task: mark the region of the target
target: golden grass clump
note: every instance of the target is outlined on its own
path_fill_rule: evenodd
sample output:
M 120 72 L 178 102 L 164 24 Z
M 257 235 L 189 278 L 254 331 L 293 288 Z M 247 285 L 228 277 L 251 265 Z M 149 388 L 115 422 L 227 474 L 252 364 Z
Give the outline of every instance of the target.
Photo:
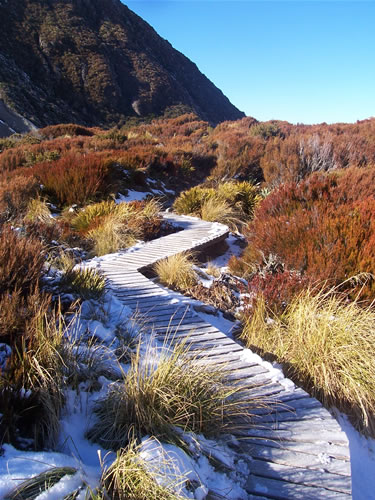
M 259 187 L 249 182 L 245 181 L 239 182 L 233 181 L 218 184 L 217 193 L 217 197 L 220 199 L 226 200 L 228 204 L 235 208 L 237 211 L 245 221 L 253 218 L 255 208 L 262 198 L 259 192 Z
M 105 279 L 95 269 L 84 269 L 80 268 L 76 269 L 72 268 L 67 270 L 62 280 L 62 286 L 69 288 L 72 291 L 76 293 L 86 300 L 91 299 L 99 299 L 104 292 L 105 286 Z
M 231 229 L 236 230 L 243 224 L 248 222 L 253 218 L 255 207 L 261 199 L 259 192 L 259 188 L 248 182 L 229 181 L 219 184 L 215 187 L 196 186 L 180 194 L 173 206 L 174 210 L 180 214 L 187 214 L 197 216 L 204 220 L 220 222 L 228 225 Z
M 197 277 L 193 268 L 194 262 L 192 253 L 188 252 L 177 254 L 166 258 L 156 263 L 154 269 L 160 280 L 166 286 L 177 289 L 182 291 L 187 290 L 197 283 Z
M 314 294 L 311 290 L 307 290 L 292 300 L 283 314 L 279 317 L 274 317 L 272 322 L 266 320 L 267 313 L 264 301 L 259 300 L 255 312 L 244 328 L 242 338 L 248 346 L 255 346 L 263 352 L 272 353 L 281 362 L 287 365 L 290 376 L 299 382 L 328 406 L 335 406 L 348 413 L 355 425 L 366 434 L 375 436 L 375 421 L 374 416 L 375 402 L 375 311 L 371 308 L 363 309 L 355 302 L 348 303 L 342 298 L 329 292 L 321 292 Z
M 149 346 L 143 355 L 139 347 L 131 362 L 131 367 L 121 382 L 114 383 L 104 398 L 98 401 L 94 409 L 97 419 L 95 425 L 88 433 L 88 438 L 99 443 L 105 448 L 117 450 L 128 444 L 129 435 L 133 433 L 137 436 L 149 434 L 168 441 L 180 442 L 180 435 L 177 429 L 210 435 L 219 435 L 226 432 L 230 433 L 244 424 L 248 426 L 251 419 L 251 409 L 265 404 L 260 399 L 248 400 L 239 387 L 227 381 L 225 369 L 214 367 L 199 356 L 200 352 L 193 353 L 186 342 L 175 342 L 174 346 L 169 348 L 165 345 L 157 351 Z
M 59 419 L 64 400 L 62 389 L 64 384 L 64 375 L 69 349 L 64 337 L 65 324 L 59 310 L 51 312 L 50 300 L 48 296 L 40 297 L 34 304 L 26 303 L 30 311 L 25 319 L 24 330 L 11 342 L 12 348 L 12 354 L 0 379 L 0 410 L 2 414 L 0 429 L 2 442 L 17 442 L 19 430 L 24 431 L 28 437 L 33 439 L 35 448 L 53 447 L 57 441 L 60 425 Z
M 174 477 L 166 484 L 167 479 L 162 471 L 158 471 L 153 468 L 150 474 L 149 466 L 140 455 L 140 447 L 136 445 L 135 441 L 131 441 L 126 449 L 118 450 L 116 459 L 107 470 L 104 471 L 101 481 L 105 493 L 110 496 L 102 497 L 118 500 L 178 500 L 183 499 L 174 492 L 185 479 Z M 165 457 L 165 465 L 169 467 L 168 457 Z
M 239 215 L 233 207 L 231 207 L 227 201 L 220 199 L 210 198 L 202 203 L 200 211 L 200 217 L 204 220 L 211 222 L 217 222 L 228 225 L 230 227 L 235 231 L 239 225 L 240 227 L 241 221 Z
M 27 207 L 27 212 L 25 216 L 25 221 L 30 222 L 36 222 L 51 223 L 52 219 L 51 213 L 45 200 L 38 197 L 30 200 Z
M 119 220 L 115 217 L 109 217 L 99 226 L 91 230 L 87 233 L 87 237 L 92 241 L 92 254 L 99 256 L 115 252 L 122 248 L 126 248 L 135 244 L 137 240 L 136 235 L 125 226 L 122 221 Z
M 134 214 L 135 210 L 127 203 L 117 204 L 113 201 L 102 201 L 102 202 L 89 205 L 79 211 L 77 215 L 73 219 L 71 223 L 73 228 L 74 229 L 80 232 L 85 232 L 91 228 L 93 224 L 97 225 L 100 220 L 108 216 L 117 217 L 119 220 L 128 218 Z
M 205 188 L 201 186 L 196 186 L 182 192 L 175 201 L 173 207 L 174 211 L 179 214 L 199 215 L 202 204 L 209 199 L 215 196 L 215 190 L 211 188 Z
M 145 202 L 121 203 L 117 204 L 113 201 L 104 201 L 100 203 L 89 205 L 83 209 L 72 219 L 71 224 L 73 229 L 85 235 L 87 239 L 91 240 L 92 246 L 92 253 L 95 255 L 102 255 L 118 251 L 119 249 L 128 247 L 134 244 L 138 239 L 142 238 L 143 232 L 148 222 L 159 218 L 160 204 L 153 199 Z
M 214 264 L 212 262 L 208 262 L 206 268 L 205 267 L 205 272 L 209 275 L 214 277 L 215 278 L 219 278 L 221 274 L 221 272 L 219 268 Z

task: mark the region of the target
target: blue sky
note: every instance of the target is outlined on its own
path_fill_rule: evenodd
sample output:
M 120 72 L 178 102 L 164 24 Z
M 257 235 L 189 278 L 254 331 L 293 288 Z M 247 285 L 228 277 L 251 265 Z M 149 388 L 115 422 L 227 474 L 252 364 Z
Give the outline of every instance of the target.
M 295 1 L 209 0 L 132 0 L 123 2 L 155 28 L 160 35 L 197 64 L 199 68 L 236 106 L 247 114 L 260 120 L 279 119 L 287 120 L 293 123 L 352 122 L 375 115 L 375 1 Z

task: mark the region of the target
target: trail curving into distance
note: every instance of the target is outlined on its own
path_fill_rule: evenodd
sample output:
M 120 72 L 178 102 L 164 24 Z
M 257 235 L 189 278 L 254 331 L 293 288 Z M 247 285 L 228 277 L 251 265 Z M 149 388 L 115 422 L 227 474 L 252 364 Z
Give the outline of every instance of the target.
M 351 477 L 350 456 L 347 436 L 330 412 L 317 400 L 285 378 L 277 377 L 272 369 L 248 355 L 249 351 L 215 327 L 205 321 L 195 312 L 192 306 L 185 303 L 182 295 L 180 301 L 146 277 L 141 272 L 165 257 L 190 250 L 198 251 L 225 239 L 229 233 L 228 227 L 217 223 L 206 222 L 195 218 L 167 213 L 163 217 L 168 221 L 183 227 L 182 231 L 146 243 L 143 247 L 121 252 L 101 261 L 99 270 L 107 277 L 107 284 L 121 301 L 132 310 L 137 310 L 146 316 L 145 324 L 154 329 L 157 338 L 164 340 L 172 327 L 177 328 L 172 341 L 188 337 L 192 349 L 203 349 L 208 363 L 218 364 L 225 363 L 231 380 L 244 386 L 248 392 L 249 398 L 262 395 L 277 403 L 272 410 L 267 409 L 259 410 L 253 427 L 241 432 L 238 451 L 247 462 L 251 472 L 246 487 L 250 499 L 312 500 L 325 499 L 351 499 Z

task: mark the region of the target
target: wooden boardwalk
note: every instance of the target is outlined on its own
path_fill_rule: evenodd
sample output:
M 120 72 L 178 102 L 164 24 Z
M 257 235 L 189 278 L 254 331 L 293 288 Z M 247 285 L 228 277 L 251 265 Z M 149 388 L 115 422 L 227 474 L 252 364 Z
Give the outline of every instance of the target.
M 152 241 L 139 248 L 123 252 L 101 262 L 100 267 L 117 297 L 133 310 L 138 310 L 145 315 L 146 324 L 153 328 L 157 337 L 163 340 L 174 327 L 173 342 L 188 336 L 192 349 L 202 349 L 213 364 L 225 363 L 233 383 L 241 383 L 248 390 L 249 398 L 262 395 L 278 403 L 272 408 L 257 411 L 256 425 L 242 432 L 237 451 L 247 461 L 250 472 L 246 486 L 249 499 L 312 499 L 351 499 L 351 478 L 350 457 L 347 437 L 331 414 L 315 399 L 293 384 L 275 380 L 274 373 L 261 363 L 247 361 L 244 348 L 225 334 L 205 321 L 188 305 L 182 296 L 180 301 L 140 272 L 164 257 L 189 250 L 200 250 L 227 237 L 229 228 L 222 225 L 205 222 L 195 218 L 166 214 L 166 219 L 183 227 L 183 231 Z

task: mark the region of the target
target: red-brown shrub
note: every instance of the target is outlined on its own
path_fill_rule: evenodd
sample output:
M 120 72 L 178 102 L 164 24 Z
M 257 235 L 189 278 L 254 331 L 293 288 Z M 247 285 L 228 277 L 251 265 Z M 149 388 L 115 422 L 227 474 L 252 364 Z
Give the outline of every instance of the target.
M 283 182 L 288 182 L 298 180 L 300 175 L 299 140 L 294 137 L 290 137 L 283 139 L 279 137 L 276 137 L 269 140 L 267 143 L 264 154 L 260 161 L 260 166 L 262 170 L 265 181 L 270 185 L 278 185 Z
M 83 126 L 75 124 L 69 123 L 71 124 L 65 124 L 51 125 L 39 130 L 39 133 L 44 137 L 48 139 L 55 138 L 67 135 L 70 136 L 88 136 L 90 137 L 94 135 L 93 130 Z
M 45 259 L 45 249 L 42 243 L 37 239 L 33 237 L 24 237 L 7 225 L 2 225 L 0 232 L 0 294 L 13 292 L 18 289 L 23 296 L 36 286 L 40 277 Z
M 0 179 L 0 221 L 5 221 L 17 218 L 25 213 L 30 199 L 36 196 L 39 190 L 39 185 L 32 176 L 26 177 L 21 175 L 13 176 L 3 176 Z
M 26 164 L 27 160 L 24 148 L 18 147 L 19 148 L 14 148 L 3 151 L 0 155 L 0 172 L 9 172 L 14 170 L 17 168 Z
M 292 271 L 285 271 L 274 273 L 256 274 L 249 282 L 247 292 L 250 296 L 246 299 L 244 312 L 245 316 L 251 315 L 256 308 L 257 300 L 262 297 L 268 310 L 275 314 L 280 314 L 284 311 L 286 307 L 295 296 L 308 286 L 310 282 L 308 277 Z
M 255 217 L 248 230 L 249 252 L 256 256 L 256 250 L 261 255 L 277 255 L 284 263 L 288 269 L 294 269 L 305 274 L 313 281 L 328 282 L 328 285 L 336 285 L 359 273 L 364 272 L 375 274 L 375 200 L 372 196 L 360 201 L 343 200 L 343 191 L 340 187 L 341 177 L 313 176 L 301 183 L 285 185 L 269 195 L 258 207 Z M 364 296 L 372 296 L 372 284 L 368 284 Z M 361 176 L 361 183 L 366 184 L 366 178 Z M 349 196 L 354 197 L 354 192 Z
M 56 198 L 57 202 L 64 205 L 79 204 L 84 204 L 95 198 L 99 193 L 105 191 L 107 187 L 105 181 L 108 171 L 108 166 L 107 162 L 97 155 L 93 154 L 82 155 L 71 153 L 64 156 L 55 162 L 47 162 L 36 165 L 33 170 L 35 176 L 43 185 L 46 192 Z

